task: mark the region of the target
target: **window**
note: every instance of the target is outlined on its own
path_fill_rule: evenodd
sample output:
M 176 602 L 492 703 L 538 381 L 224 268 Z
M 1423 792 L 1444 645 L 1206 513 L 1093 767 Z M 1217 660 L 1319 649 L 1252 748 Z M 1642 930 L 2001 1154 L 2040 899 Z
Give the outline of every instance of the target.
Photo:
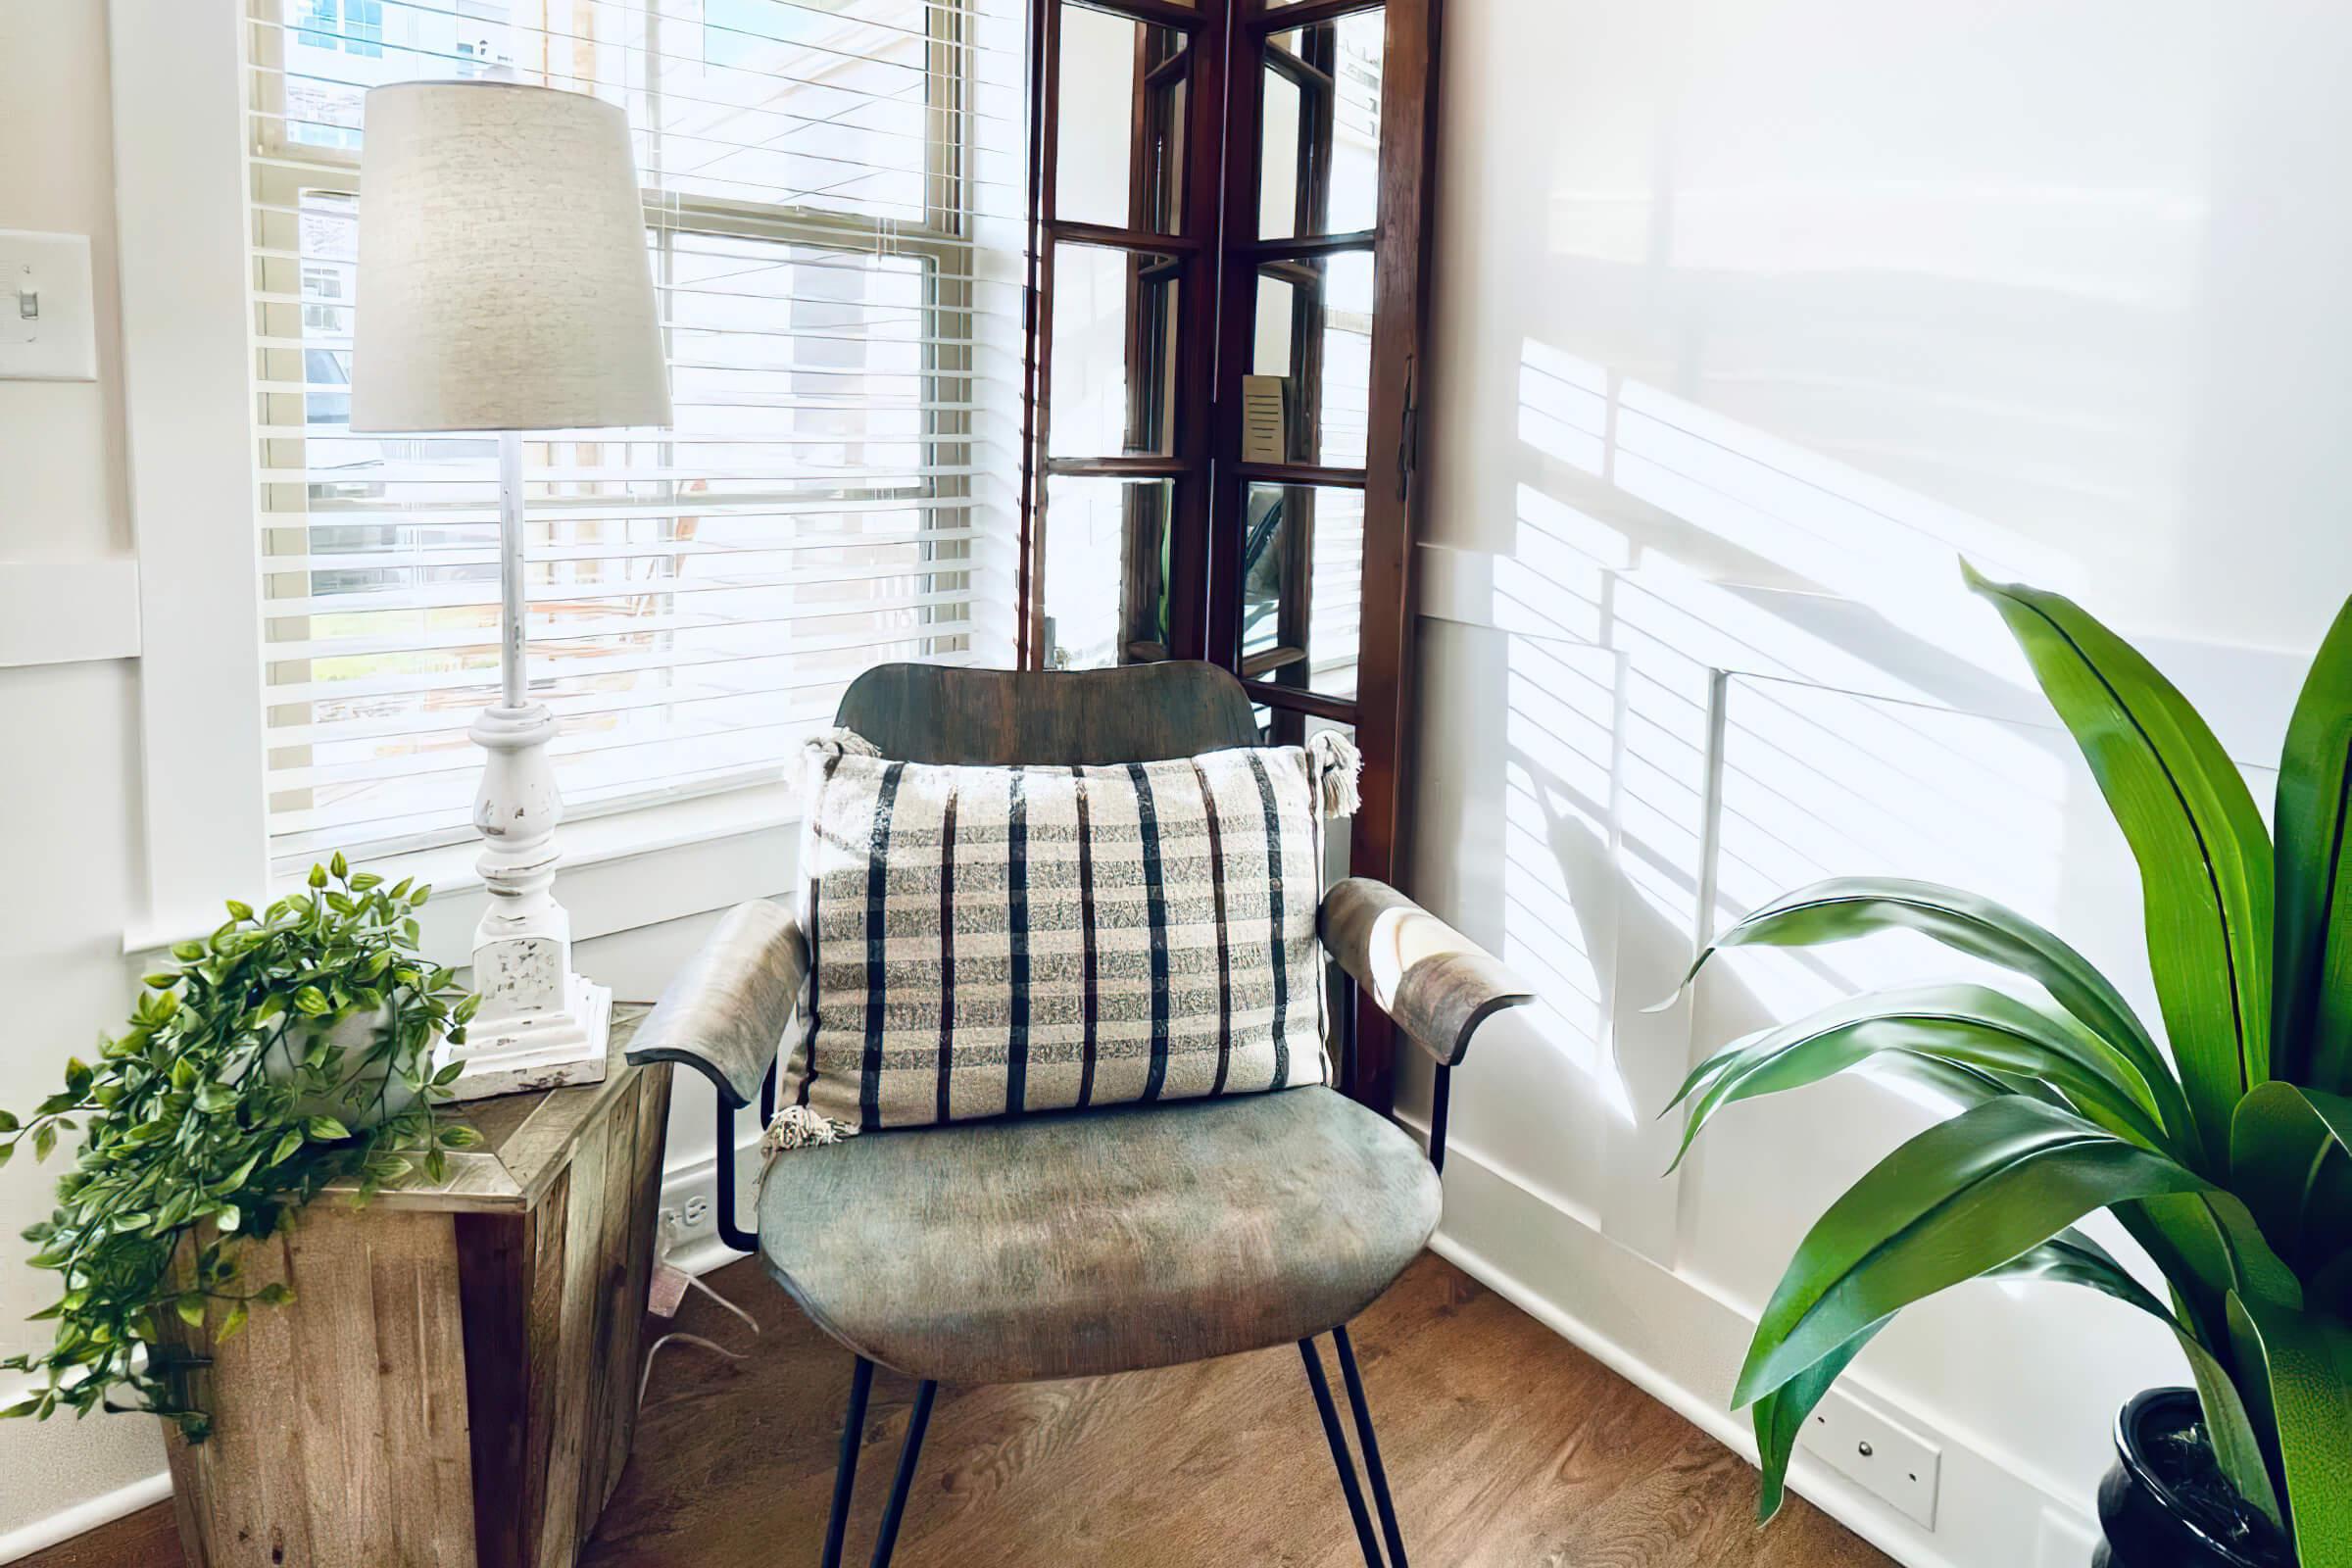
M 357 56 L 381 56 L 383 0 L 297 0 L 295 20 L 301 27 L 299 35 L 306 47 L 320 50 L 341 50 Z
M 798 741 L 829 720 L 846 681 L 883 660 L 1011 662 L 1019 457 L 1023 3 L 1010 0 L 253 0 L 251 202 L 257 363 L 263 639 L 270 851 L 281 871 L 332 847 L 381 853 L 466 839 L 480 759 L 466 730 L 498 686 L 494 442 L 479 436 L 354 436 L 348 429 L 362 94 L 378 81 L 490 74 L 598 94 L 630 113 L 646 190 L 647 240 L 669 346 L 676 423 L 668 430 L 531 434 L 526 440 L 530 675 L 562 723 L 552 754 L 572 815 L 789 777 Z

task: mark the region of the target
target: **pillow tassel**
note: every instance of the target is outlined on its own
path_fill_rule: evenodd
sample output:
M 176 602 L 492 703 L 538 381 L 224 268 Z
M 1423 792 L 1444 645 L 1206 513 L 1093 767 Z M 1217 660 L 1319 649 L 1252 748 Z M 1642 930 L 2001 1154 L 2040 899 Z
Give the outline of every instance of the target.
M 805 1104 L 793 1103 L 779 1110 L 766 1129 L 761 1142 L 762 1154 L 771 1158 L 779 1152 L 808 1147 L 828 1146 L 858 1134 L 857 1126 L 832 1120 Z
M 844 756 L 878 758 L 882 755 L 878 747 L 851 729 L 837 727 L 811 737 L 807 744 L 811 747 L 832 749 Z
M 1353 816 L 1361 805 L 1358 780 L 1362 764 L 1361 751 L 1336 730 L 1322 730 L 1308 738 L 1305 746 L 1310 769 L 1316 781 L 1320 813 L 1327 818 Z

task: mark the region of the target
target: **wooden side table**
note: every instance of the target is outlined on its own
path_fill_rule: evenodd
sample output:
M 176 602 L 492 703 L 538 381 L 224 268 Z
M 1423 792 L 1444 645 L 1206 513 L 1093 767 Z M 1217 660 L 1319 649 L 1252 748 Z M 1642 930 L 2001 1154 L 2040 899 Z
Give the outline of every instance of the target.
M 386 1189 L 365 1209 L 328 1195 L 307 1206 L 295 1227 L 238 1254 L 247 1290 L 283 1279 L 297 1292 L 286 1308 L 254 1310 L 248 1328 L 224 1344 L 186 1330 L 185 1349 L 214 1358 L 195 1388 L 216 1428 L 207 1444 L 189 1446 L 166 1424 L 177 1522 L 190 1568 L 403 1564 L 455 1568 L 570 1568 L 618 1480 L 632 1440 L 670 1086 L 669 1066 L 631 1067 L 620 1052 L 648 1009 L 615 1008 L 611 1063 L 604 1083 L 471 1102 L 447 1112 L 483 1133 L 482 1147 L 450 1154 L 447 1181 Z

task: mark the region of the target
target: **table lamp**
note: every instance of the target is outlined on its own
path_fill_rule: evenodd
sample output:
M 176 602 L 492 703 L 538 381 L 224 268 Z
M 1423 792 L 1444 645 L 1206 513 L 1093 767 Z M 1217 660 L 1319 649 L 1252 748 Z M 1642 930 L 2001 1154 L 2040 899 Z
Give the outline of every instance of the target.
M 470 727 L 488 757 L 473 810 L 489 903 L 475 933 L 471 976 L 483 1000 L 464 1046 L 442 1048 L 462 1067 L 453 1089 L 459 1100 L 602 1080 L 605 1073 L 612 993 L 572 972 L 569 915 L 552 895 L 562 805 L 547 749 L 558 724 L 526 687 L 522 431 L 668 425 L 671 408 L 636 172 L 623 111 L 585 94 L 499 81 L 426 81 L 375 86 L 366 96 L 351 420 L 353 432 L 497 432 L 502 695 Z

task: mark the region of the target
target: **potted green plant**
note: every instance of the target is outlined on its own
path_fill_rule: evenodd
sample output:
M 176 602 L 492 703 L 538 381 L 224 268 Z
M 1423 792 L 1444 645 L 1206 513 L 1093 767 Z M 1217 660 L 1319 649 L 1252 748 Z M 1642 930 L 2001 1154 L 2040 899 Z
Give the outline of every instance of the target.
M 1894 1151 L 1839 1197 L 1805 1237 L 1763 1313 L 1732 1398 L 1752 1409 L 1763 1470 L 1760 1515 L 1777 1511 L 1796 1434 L 1834 1381 L 1883 1325 L 1909 1303 L 1974 1276 L 2033 1277 L 2089 1287 L 2162 1319 L 2180 1340 L 2197 1386 L 2136 1397 L 2118 1418 L 2118 1461 L 2099 1493 L 2104 1563 L 2352 1565 L 2352 872 L 2343 853 L 2352 779 L 2352 601 L 2329 629 L 2295 707 L 2279 766 L 2274 843 L 2240 774 L 2194 709 L 2138 652 L 2063 596 L 1986 581 L 1969 570 L 1969 585 L 1998 608 L 2084 757 L 2135 858 L 2169 1058 L 2112 983 L 2059 937 L 1998 904 L 1947 887 L 1890 879 L 1834 879 L 1780 897 L 1716 939 L 1690 971 L 1730 946 L 1806 946 L 1904 928 L 2033 981 L 2033 994 L 1950 984 L 1865 995 L 1738 1043 L 1697 1067 L 1672 1102 L 1688 1105 L 1682 1151 L 1726 1104 L 1806 1085 L 1862 1063 L 1935 1085 L 1964 1108 Z M 2103 1206 L 2152 1257 L 2171 1288 L 2161 1300 L 2072 1225 Z
M 248 1293 L 238 1286 L 237 1248 L 294 1222 L 300 1206 L 333 1184 L 353 1185 L 358 1201 L 422 1164 L 429 1179 L 441 1179 L 447 1150 L 479 1142 L 471 1128 L 436 1124 L 431 1108 L 459 1069 L 430 1067 L 439 1041 L 459 1043 L 479 1000 L 457 990 L 449 970 L 418 957 L 416 914 L 430 889 L 351 869 L 342 854 L 309 873 L 309 891 L 277 901 L 262 913 L 231 900 L 227 920 L 206 938 L 173 948 L 174 967 L 148 976 L 124 1032 L 100 1043 L 96 1063 L 69 1060 L 63 1088 L 23 1116 L 0 1110 L 0 1165 L 27 1142 L 41 1159 L 70 1132 L 83 1136 L 51 1216 L 24 1232 L 37 1250 L 31 1264 L 61 1274 L 62 1297 L 36 1318 L 56 1322 L 51 1347 L 0 1363 L 45 1382 L 0 1415 L 44 1418 L 61 1409 L 147 1411 L 175 1423 L 190 1442 L 203 1442 L 211 1424 L 186 1396 L 185 1369 L 157 1336 L 158 1318 L 169 1312 L 201 1327 L 213 1302 L 218 1337 L 237 1333 L 252 1308 L 292 1298 L 282 1284 Z

